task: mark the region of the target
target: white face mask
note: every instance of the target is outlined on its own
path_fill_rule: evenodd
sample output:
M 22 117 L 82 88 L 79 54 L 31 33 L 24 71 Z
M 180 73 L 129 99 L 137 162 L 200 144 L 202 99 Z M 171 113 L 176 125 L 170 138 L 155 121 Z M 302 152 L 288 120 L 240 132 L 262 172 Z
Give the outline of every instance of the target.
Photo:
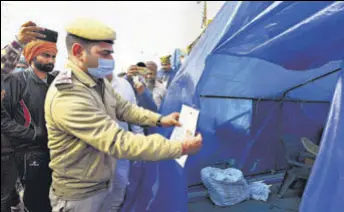
M 113 73 L 115 66 L 115 61 L 110 59 L 106 59 L 98 58 L 98 67 L 96 68 L 88 68 L 88 73 L 92 76 L 96 78 L 104 78 L 109 75 Z

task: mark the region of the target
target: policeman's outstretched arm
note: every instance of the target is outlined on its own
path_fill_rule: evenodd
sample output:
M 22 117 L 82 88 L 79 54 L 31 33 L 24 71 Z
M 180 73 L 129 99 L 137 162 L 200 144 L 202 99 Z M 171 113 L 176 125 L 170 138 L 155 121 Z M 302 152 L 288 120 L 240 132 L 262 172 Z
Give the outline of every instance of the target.
M 161 117 L 161 115 L 148 110 L 144 109 L 125 100 L 118 94 L 114 92 L 113 93 L 114 97 L 115 96 L 118 107 L 116 109 L 116 113 L 118 118 L 123 121 L 143 126 L 149 126 L 153 127 L 159 125 L 159 121 L 161 125 L 161 126 L 166 127 L 178 126 L 182 125 L 178 122 L 179 117 L 179 113 L 173 113 L 167 116 Z
M 93 147 L 117 158 L 124 158 L 134 160 L 147 160 L 152 161 L 177 158 L 184 154 L 191 154 L 196 152 L 202 147 L 202 136 L 190 137 L 183 142 L 176 142 L 170 141 L 160 135 L 156 134 L 148 136 L 138 135 L 126 131 L 119 128 L 116 122 L 108 115 L 99 108 L 90 95 L 84 92 L 84 90 L 75 86 L 73 90 L 64 90 L 58 93 L 51 106 L 52 117 L 57 127 L 71 135 L 76 137 Z M 132 106 L 125 106 L 131 110 L 138 110 L 130 113 L 137 117 L 132 118 L 154 126 L 160 116 L 157 114 Z M 165 126 L 177 123 L 168 119 L 161 119 Z M 136 115 L 137 111 L 141 111 L 145 115 Z M 64 107 L 66 102 L 68 102 L 68 108 Z M 124 106 L 118 103 L 117 107 Z M 130 118 L 128 114 L 125 117 Z

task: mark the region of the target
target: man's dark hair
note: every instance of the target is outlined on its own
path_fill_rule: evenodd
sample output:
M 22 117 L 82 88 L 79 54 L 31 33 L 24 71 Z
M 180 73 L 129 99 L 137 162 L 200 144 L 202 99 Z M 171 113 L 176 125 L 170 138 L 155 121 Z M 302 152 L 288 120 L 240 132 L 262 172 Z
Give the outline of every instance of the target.
M 94 45 L 95 44 L 99 42 L 106 42 L 112 44 L 113 44 L 113 41 L 108 40 L 100 41 L 96 41 L 83 38 L 80 37 L 72 34 L 68 33 L 66 37 L 66 45 L 68 53 L 70 53 L 72 49 L 72 47 L 75 43 L 79 43 L 86 47 L 88 49 Z
M 136 64 L 139 68 L 140 67 L 146 68 L 147 67 L 145 63 L 143 62 L 139 62 Z

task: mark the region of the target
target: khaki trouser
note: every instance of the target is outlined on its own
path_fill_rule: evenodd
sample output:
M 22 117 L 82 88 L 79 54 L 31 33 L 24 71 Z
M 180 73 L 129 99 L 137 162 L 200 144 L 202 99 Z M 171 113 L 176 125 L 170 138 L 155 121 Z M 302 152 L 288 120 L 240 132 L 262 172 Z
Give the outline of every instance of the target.
M 49 196 L 50 198 L 52 208 L 52 212 L 107 212 L 108 208 L 109 202 L 105 201 L 109 198 L 106 197 L 110 194 L 109 190 L 104 190 L 92 196 L 82 200 L 64 200 L 61 198 L 56 196 L 54 193 L 53 189 L 51 187 Z

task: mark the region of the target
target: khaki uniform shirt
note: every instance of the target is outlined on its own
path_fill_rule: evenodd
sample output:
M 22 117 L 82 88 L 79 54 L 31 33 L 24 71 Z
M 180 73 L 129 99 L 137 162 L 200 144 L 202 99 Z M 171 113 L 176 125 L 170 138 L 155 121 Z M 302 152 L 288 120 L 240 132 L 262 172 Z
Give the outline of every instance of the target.
M 124 100 L 115 92 L 108 81 L 104 80 L 103 86 L 97 84 L 93 78 L 69 61 L 67 65 L 67 71 L 61 72 L 50 87 L 46 97 L 45 108 L 45 115 L 49 138 L 48 145 L 51 157 L 50 167 L 53 171 L 53 179 L 52 186 L 54 194 L 66 200 L 77 200 L 89 197 L 107 188 L 114 172 L 115 159 L 124 158 L 134 160 L 145 160 L 152 161 L 177 158 L 182 155 L 182 147 L 180 142 L 172 142 L 157 134 L 149 136 L 135 135 L 119 128 L 115 120 L 119 120 L 139 125 L 155 126 L 160 115 L 140 108 Z

